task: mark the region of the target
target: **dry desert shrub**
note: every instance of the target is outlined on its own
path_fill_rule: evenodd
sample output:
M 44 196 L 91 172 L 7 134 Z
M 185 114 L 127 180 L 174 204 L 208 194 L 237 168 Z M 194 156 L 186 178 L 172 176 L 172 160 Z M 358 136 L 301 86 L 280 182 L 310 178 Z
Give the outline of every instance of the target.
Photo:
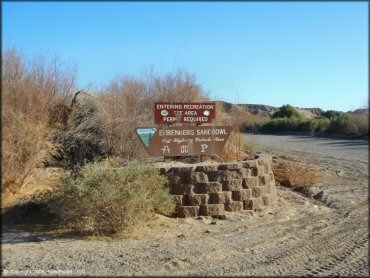
M 170 215 L 173 211 L 175 207 L 174 201 L 167 188 L 167 180 L 165 176 L 159 174 L 159 170 L 148 164 L 142 164 L 131 162 L 127 167 L 118 169 L 111 168 L 111 166 L 103 163 L 89 164 L 84 167 L 76 178 L 70 175 L 64 176 L 56 190 L 51 193 L 45 201 L 61 222 L 83 233 L 99 235 L 112 235 L 124 229 L 149 220 L 156 213 Z
M 273 170 L 276 181 L 282 186 L 289 187 L 295 190 L 299 190 L 305 187 L 311 186 L 315 184 L 322 179 L 323 175 L 316 170 L 310 169 L 303 166 L 296 162 L 288 161 L 284 161 L 286 162 L 281 162 L 273 165 Z
M 53 156 L 55 160 L 53 166 L 60 166 L 70 170 L 75 174 L 86 164 L 92 162 L 97 162 L 101 160 L 111 153 L 109 148 L 105 142 L 106 122 L 101 106 L 97 100 L 93 97 L 87 96 L 81 96 L 78 101 L 73 107 L 68 117 L 68 121 L 63 129 L 56 130 L 52 133 L 53 143 L 60 146 L 58 154 Z
M 66 102 L 74 88 L 75 80 L 75 73 L 64 67 L 57 58 L 50 60 L 46 60 L 39 56 L 37 60 L 28 61 L 14 49 L 9 49 L 2 56 L 2 128 L 2 182 L 3 188 L 8 188 L 16 191 L 30 172 L 32 168 L 39 166 L 48 158 L 49 154 L 54 152 L 57 146 L 53 145 L 48 135 L 50 131 L 48 123 L 49 110 L 52 105 L 57 102 Z

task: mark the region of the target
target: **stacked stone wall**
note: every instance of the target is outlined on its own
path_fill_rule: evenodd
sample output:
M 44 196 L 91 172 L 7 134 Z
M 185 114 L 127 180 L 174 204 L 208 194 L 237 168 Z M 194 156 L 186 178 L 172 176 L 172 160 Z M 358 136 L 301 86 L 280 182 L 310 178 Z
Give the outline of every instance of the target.
M 273 205 L 277 199 L 277 195 L 274 177 L 272 169 L 270 157 L 261 155 L 257 159 L 239 162 L 225 163 L 200 163 L 195 165 L 191 165 L 170 167 L 161 167 L 161 173 L 167 175 L 171 194 L 173 194 L 176 201 L 176 212 L 178 217 L 192 217 L 200 215 L 205 216 L 220 216 L 225 214 L 225 211 L 234 211 L 249 210 L 256 211 L 261 210 L 265 207 Z

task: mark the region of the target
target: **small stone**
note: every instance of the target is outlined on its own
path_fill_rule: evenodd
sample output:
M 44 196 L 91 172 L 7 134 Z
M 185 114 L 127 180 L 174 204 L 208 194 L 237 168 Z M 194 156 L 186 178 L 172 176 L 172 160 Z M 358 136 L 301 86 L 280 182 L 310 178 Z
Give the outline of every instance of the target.
M 217 221 L 213 220 L 210 224 L 214 225 L 217 224 Z
M 211 233 L 211 231 L 210 230 L 206 230 L 205 233 Z
M 217 215 L 216 218 L 220 220 L 227 220 L 227 219 L 226 215 L 222 214 L 224 215 Z
M 186 237 L 185 234 L 181 233 L 182 234 L 178 234 L 177 237 Z
M 344 171 L 340 170 L 341 171 L 336 171 L 336 175 L 340 177 L 344 176 Z

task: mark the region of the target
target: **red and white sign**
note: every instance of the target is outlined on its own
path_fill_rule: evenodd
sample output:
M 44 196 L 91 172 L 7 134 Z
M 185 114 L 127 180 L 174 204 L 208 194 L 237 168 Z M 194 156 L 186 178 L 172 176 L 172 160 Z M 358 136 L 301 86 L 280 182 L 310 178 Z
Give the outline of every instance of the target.
M 202 103 L 185 103 L 163 102 L 155 102 L 155 123 L 160 124 L 167 124 L 182 123 L 195 124 L 212 123 L 215 118 L 215 106 L 216 106 L 214 102 Z

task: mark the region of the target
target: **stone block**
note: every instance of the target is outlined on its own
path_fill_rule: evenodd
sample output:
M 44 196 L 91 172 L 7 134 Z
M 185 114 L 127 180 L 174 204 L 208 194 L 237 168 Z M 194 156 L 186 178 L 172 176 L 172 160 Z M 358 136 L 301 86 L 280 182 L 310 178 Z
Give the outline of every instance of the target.
M 184 174 L 191 172 L 194 170 L 194 167 L 190 166 L 186 166 L 184 167 L 171 167 L 167 172 L 167 173 Z
M 247 210 L 261 210 L 262 208 L 262 198 L 253 198 L 244 201 L 244 209 Z
M 209 171 L 208 173 L 209 181 L 218 181 L 218 172 L 217 170 L 215 171 Z
M 200 165 L 195 168 L 195 172 L 204 172 L 206 173 L 212 171 L 217 171 L 218 167 L 218 164 L 212 164 L 208 165 Z
M 271 184 L 271 188 L 270 193 L 273 198 L 277 198 L 278 197 L 277 192 L 277 190 L 275 184 Z
M 242 168 L 242 165 L 239 163 L 223 163 L 218 166 L 218 170 L 236 170 Z
M 270 162 L 267 166 L 267 173 L 270 173 L 268 174 L 273 173 L 272 166 Z
M 256 187 L 252 189 L 252 197 L 255 198 L 261 197 L 265 195 L 266 193 L 265 188 L 263 187 Z
M 259 184 L 260 186 L 269 185 L 271 181 L 270 179 L 270 175 L 268 174 L 266 174 L 262 176 L 258 176 L 259 180 Z
M 198 189 L 197 193 L 201 194 L 212 193 L 216 193 L 222 191 L 222 184 L 218 182 L 209 182 L 207 183 L 199 183 L 197 184 L 198 188 L 196 189 Z
M 250 169 L 244 168 L 243 168 L 236 170 L 236 171 L 241 174 L 241 178 L 246 178 L 252 176 L 252 170 Z
M 260 176 L 264 175 L 265 171 L 264 172 L 264 167 L 262 166 L 258 166 L 254 168 L 253 169 L 253 174 L 256 176 Z
M 221 170 L 217 171 L 213 171 L 209 172 L 209 177 L 210 181 L 231 181 L 235 179 L 241 179 L 242 177 L 242 173 L 237 171 Z
M 248 169 L 244 168 L 245 170 L 243 175 L 243 179 L 244 178 L 252 177 L 252 169 Z
M 173 197 L 175 201 L 177 207 L 182 206 L 184 202 L 183 203 L 183 199 L 184 195 L 173 195 Z
M 253 160 L 249 161 L 242 161 L 242 166 L 245 168 L 253 168 L 257 166 L 258 164 L 258 160 Z
M 202 204 L 208 204 L 209 202 L 210 196 L 207 194 L 195 194 L 193 195 L 189 195 L 188 198 L 189 205 L 194 206 L 198 206 Z
M 265 192 L 266 194 L 270 194 L 271 193 L 271 189 L 272 185 L 271 182 L 269 183 L 264 186 L 265 188 Z
M 234 179 L 230 181 L 221 181 L 222 187 L 222 191 L 237 191 L 243 189 L 242 182 L 243 184 L 243 180 L 241 179 Z
M 172 187 L 171 192 L 172 190 L 171 194 L 176 195 L 191 195 L 196 194 L 197 190 L 197 185 L 189 184 L 176 184 Z
M 243 210 L 244 208 L 244 203 L 241 201 L 234 201 L 230 203 L 226 203 L 225 206 L 225 210 L 230 212 L 234 212 Z
M 247 189 L 251 189 L 257 186 L 259 182 L 258 177 L 250 177 L 243 179 L 243 184 L 242 182 L 243 188 Z
M 209 204 L 205 205 L 200 205 L 200 214 L 204 216 L 212 216 L 223 215 L 224 213 L 224 204 Z
M 235 201 L 243 201 L 252 197 L 251 189 L 242 189 L 238 191 L 232 191 L 232 199 Z
M 167 179 L 169 183 L 170 186 L 172 186 L 176 184 L 180 184 L 185 182 L 185 180 L 184 176 L 181 176 L 177 174 L 171 173 L 167 175 Z
M 210 200 L 211 204 L 223 204 L 232 202 L 232 192 L 228 192 L 210 193 Z
M 182 218 L 189 217 L 194 217 L 199 215 L 200 207 L 198 206 L 179 206 L 177 210 L 177 216 Z
M 262 197 L 262 201 L 264 206 L 269 206 L 273 205 L 275 200 L 270 194 L 266 194 L 266 195 Z
M 262 158 L 261 156 L 259 160 L 262 161 L 263 166 L 264 165 L 267 165 L 271 163 L 272 163 L 272 157 L 270 156 L 266 156 Z
M 187 182 L 192 184 L 199 183 L 207 183 L 209 180 L 207 174 L 203 172 L 190 172 L 186 174 L 186 180 Z
M 270 182 L 269 186 L 268 186 L 270 189 L 268 193 L 276 196 L 277 193 L 276 188 L 275 182 Z

